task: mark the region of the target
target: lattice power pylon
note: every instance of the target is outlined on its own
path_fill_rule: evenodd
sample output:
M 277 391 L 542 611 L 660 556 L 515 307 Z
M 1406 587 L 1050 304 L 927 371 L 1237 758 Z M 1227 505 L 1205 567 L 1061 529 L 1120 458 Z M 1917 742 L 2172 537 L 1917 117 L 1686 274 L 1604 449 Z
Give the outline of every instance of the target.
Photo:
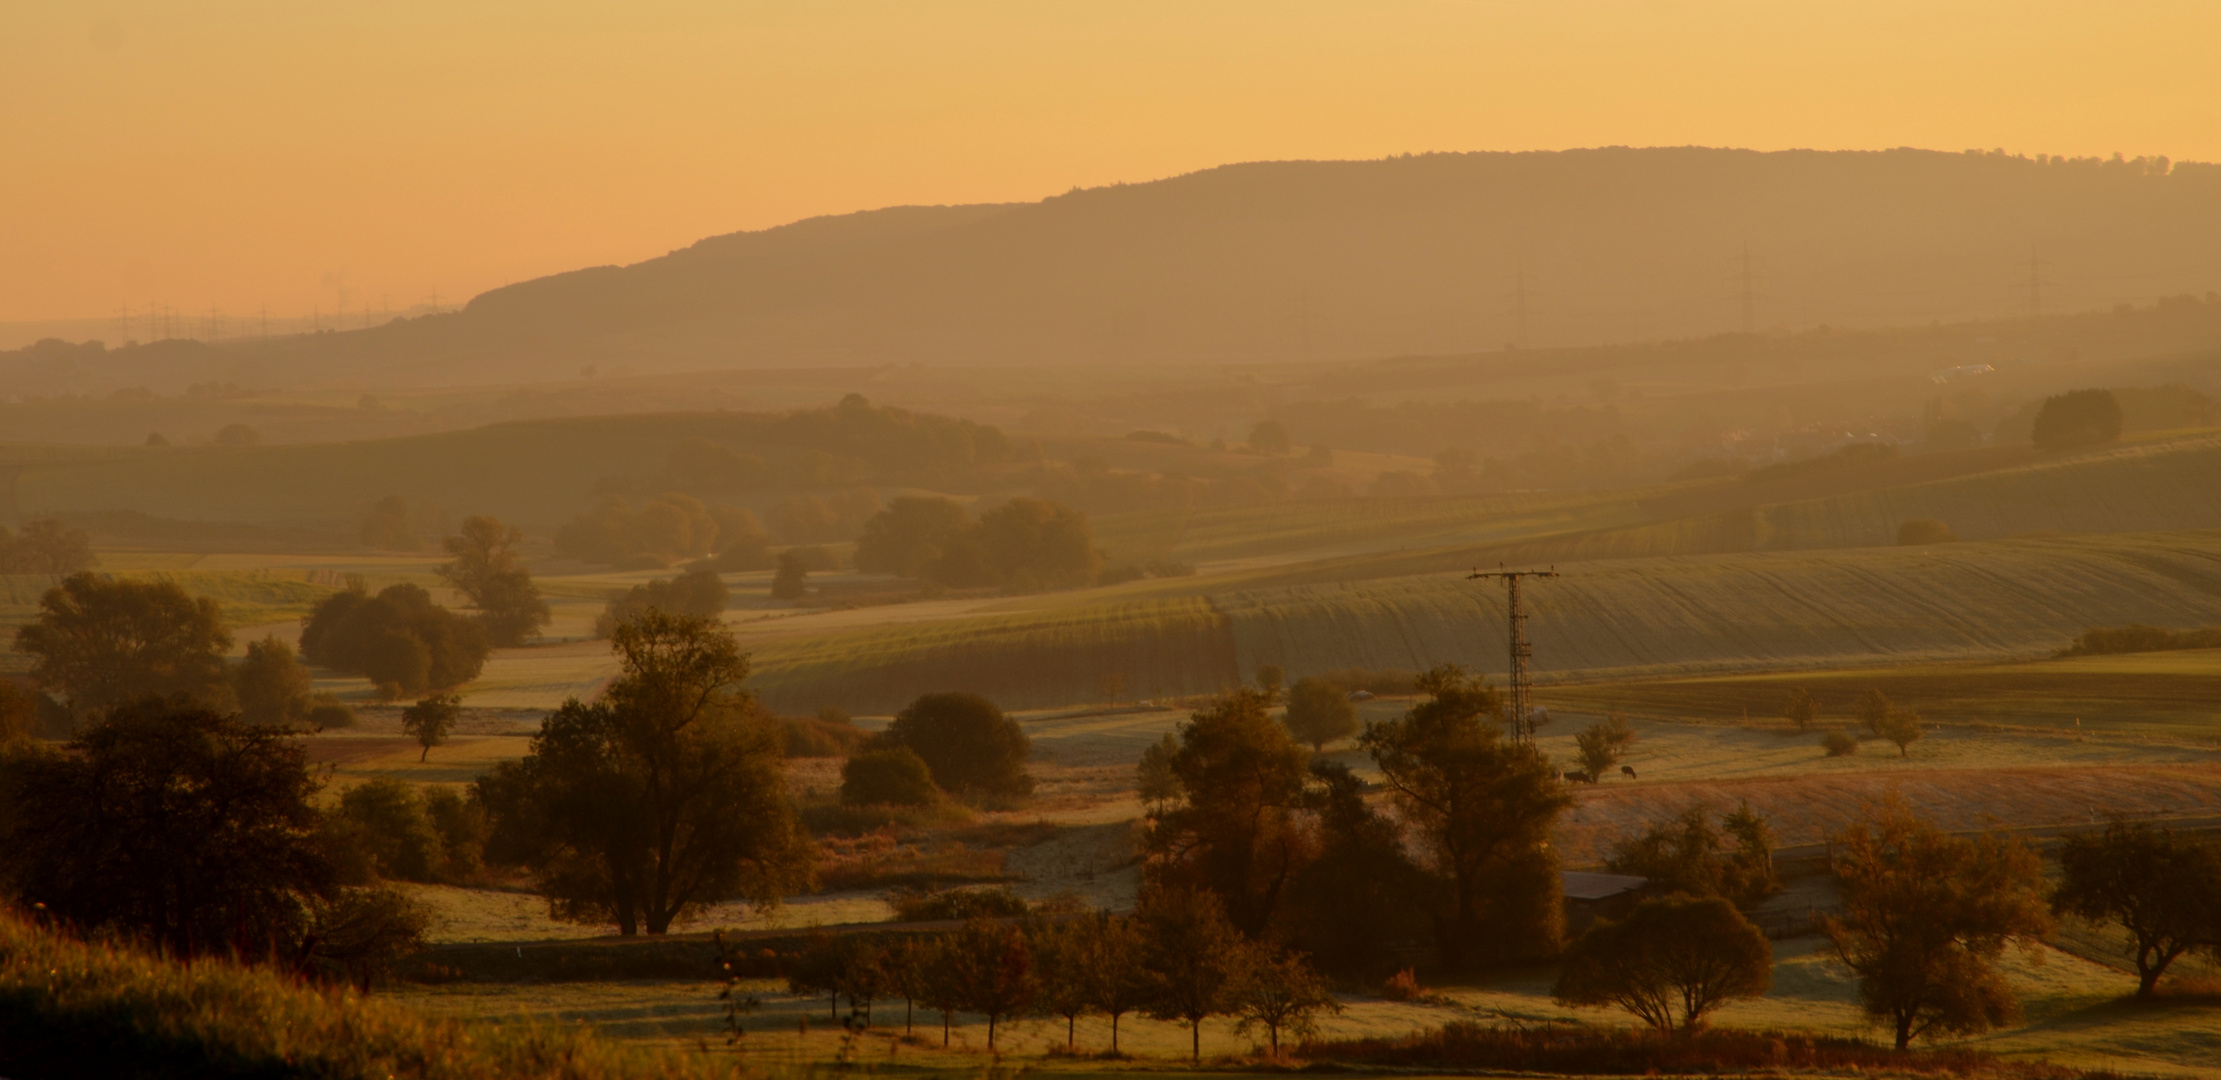
M 1533 740 L 1535 725 L 1531 716 L 1531 677 L 1530 673 L 1531 647 L 1524 633 L 1526 614 L 1521 603 L 1520 584 L 1523 578 L 1555 578 L 1561 576 L 1553 569 L 1543 571 L 1520 571 L 1472 572 L 1467 580 L 1500 579 L 1507 585 L 1509 605 L 1509 651 L 1510 729 L 1515 742 L 1526 743 Z

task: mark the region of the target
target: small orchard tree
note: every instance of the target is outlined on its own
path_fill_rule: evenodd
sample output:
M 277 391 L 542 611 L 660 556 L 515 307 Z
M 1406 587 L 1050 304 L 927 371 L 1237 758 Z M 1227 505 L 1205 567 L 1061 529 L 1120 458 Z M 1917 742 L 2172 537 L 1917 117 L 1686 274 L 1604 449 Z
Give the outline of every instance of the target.
M 1304 1038 L 1316 1031 L 1315 1018 L 1322 1012 L 1341 1013 L 1342 1006 L 1330 993 L 1324 980 L 1300 954 L 1286 953 L 1276 958 L 1257 960 L 1234 994 L 1238 1035 L 1260 1027 L 1266 1031 L 1272 1057 L 1280 1058 L 1282 1033 Z
M 1289 691 L 1284 722 L 1295 739 L 1313 745 L 1314 752 L 1321 752 L 1326 743 L 1355 735 L 1360 731 L 1355 708 L 1341 687 L 1316 677 L 1307 677 L 1297 681 Z
M 2097 924 L 2113 922 L 2127 935 L 2138 977 L 2137 997 L 2148 998 L 2171 963 L 2188 950 L 2221 946 L 2221 855 L 2209 845 L 2145 823 L 2116 820 L 2101 834 L 2066 837 L 2058 853 L 2062 877 L 2051 897 L 2052 911 Z
M 1992 834 L 1973 839 L 1954 837 L 1918 817 L 1897 797 L 1868 809 L 1849 829 L 1831 838 L 1832 865 L 1843 901 L 1843 915 L 1824 919 L 1821 926 L 1836 959 L 1858 979 L 1860 1003 L 1868 1015 L 1891 1026 L 1899 1050 L 1927 1034 L 1975 1034 L 2013 1018 L 2018 1003 L 1995 963 L 2007 944 L 2033 945 L 2052 925 L 2041 894 L 2041 862 L 2027 845 Z
M 1096 925 L 1091 919 L 1039 925 L 1030 934 L 1030 947 L 1035 966 L 1035 1006 L 1042 1015 L 1060 1017 L 1067 1021 L 1067 1051 L 1076 1047 L 1076 1017 L 1093 1009 L 1093 997 L 1088 968 L 1093 961 L 1092 948 Z
M 1625 716 L 1620 714 L 1609 714 L 1605 720 L 1591 725 L 1576 734 L 1576 746 L 1585 774 L 1592 780 L 1601 776 L 1619 763 L 1626 749 L 1636 741 L 1637 734 Z
M 1155 991 L 1145 1011 L 1154 1019 L 1183 1022 L 1191 1028 L 1191 1060 L 1200 1062 L 1200 1026 L 1206 1019 L 1232 1011 L 1254 960 L 1254 949 L 1226 917 L 1224 907 L 1215 893 L 1200 889 L 1171 887 L 1148 890 L 1138 899 L 1134 917 L 1146 941 L 1147 969 L 1154 975 Z
M 1771 986 L 1772 950 L 1764 934 L 1723 898 L 1678 895 L 1642 901 L 1623 921 L 1601 920 L 1569 947 L 1553 996 L 1563 1004 L 1614 1005 L 1633 1013 L 1662 1035 L 1689 1034 L 1702 1029 L 1706 1015 L 1731 999 L 1762 996 Z
M 1923 737 L 1922 720 L 1918 713 L 1910 710 L 1891 709 L 1883 718 L 1877 729 L 1877 734 L 1899 747 L 1901 757 L 1908 756 L 1909 745 Z
M 994 1051 L 1000 1020 L 1025 1013 L 1035 993 L 1035 964 L 1026 936 L 1016 927 L 994 919 L 975 919 L 947 938 L 947 951 L 942 958 L 944 977 L 948 981 L 949 1002 L 955 1009 L 985 1016 L 988 1021 L 988 1048 Z
M 403 710 L 401 718 L 404 732 L 420 744 L 420 762 L 427 760 L 430 749 L 445 743 L 461 715 L 460 698 L 452 694 L 436 694 L 424 698 Z
M 1139 924 L 1129 917 L 1104 914 L 1091 918 L 1085 973 L 1090 1008 L 1111 1020 L 1111 1053 L 1119 1053 L 1120 1020 L 1124 1015 L 1144 1008 L 1155 998 L 1155 980 L 1147 966 L 1149 944 Z
M 1805 687 L 1797 687 L 1790 690 L 1782 713 L 1795 727 L 1800 732 L 1809 731 L 1818 718 L 1820 709 L 1818 700 Z

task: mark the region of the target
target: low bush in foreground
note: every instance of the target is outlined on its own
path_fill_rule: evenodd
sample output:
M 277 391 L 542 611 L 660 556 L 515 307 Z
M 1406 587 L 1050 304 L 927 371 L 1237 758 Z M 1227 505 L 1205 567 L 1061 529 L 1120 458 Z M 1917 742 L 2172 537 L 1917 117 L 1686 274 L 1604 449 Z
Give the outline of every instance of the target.
M 85 943 L 39 927 L 17 913 L 0 910 L 0 1075 L 26 1080 L 55 1077 L 227 1077 L 391 1080 L 395 1078 L 562 1078 L 566 1080 L 737 1077 L 744 1074 L 736 1062 L 620 1048 L 576 1028 L 480 1027 L 423 1016 L 391 1004 L 366 1000 L 351 991 L 309 989 L 269 970 L 206 959 L 187 966 L 121 947 Z
M 1718 1030 L 1668 1037 L 1622 1029 L 1551 1026 L 1494 1027 L 1471 1023 L 1454 1023 L 1402 1037 L 1305 1041 L 1296 1056 L 1308 1061 L 1414 1069 L 1497 1070 L 1584 1075 L 1612 1075 L 1741 1073 L 1754 1070 L 1811 1069 L 2064 1080 L 2099 1075 L 2046 1064 L 2006 1062 L 1979 1051 L 1948 1049 L 1899 1052 L 1854 1039 L 1796 1033 Z

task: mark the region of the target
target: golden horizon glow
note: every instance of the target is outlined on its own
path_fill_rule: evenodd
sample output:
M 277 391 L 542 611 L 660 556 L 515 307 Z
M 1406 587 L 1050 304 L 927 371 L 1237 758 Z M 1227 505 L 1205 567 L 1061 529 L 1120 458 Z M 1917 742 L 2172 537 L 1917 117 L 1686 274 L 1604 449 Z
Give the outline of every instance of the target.
M 17 0 L 0 18 L 0 321 L 113 317 L 121 306 L 165 303 L 191 315 L 411 305 L 582 266 L 640 261 L 707 236 L 887 205 L 1032 200 L 1079 186 L 1155 179 L 1237 161 L 1614 145 L 1715 145 L 1761 149 L 2002 148 L 2010 152 L 2221 160 L 2221 73 L 2205 54 L 2221 35 L 2221 5 L 2201 2 L 1703 2 L 1699 0 L 1466 0 L 1093 2 L 533 3 L 307 5 L 235 0 L 196 4 Z

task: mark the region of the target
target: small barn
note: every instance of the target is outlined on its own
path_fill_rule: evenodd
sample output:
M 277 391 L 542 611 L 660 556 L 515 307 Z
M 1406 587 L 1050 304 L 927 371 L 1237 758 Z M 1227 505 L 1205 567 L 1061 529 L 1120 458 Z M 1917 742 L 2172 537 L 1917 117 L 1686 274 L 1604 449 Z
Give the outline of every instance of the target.
M 1621 918 L 1649 892 L 1649 879 L 1638 876 L 1593 872 L 1565 871 L 1561 875 L 1566 934 L 1570 938 L 1586 930 L 1597 918 Z

